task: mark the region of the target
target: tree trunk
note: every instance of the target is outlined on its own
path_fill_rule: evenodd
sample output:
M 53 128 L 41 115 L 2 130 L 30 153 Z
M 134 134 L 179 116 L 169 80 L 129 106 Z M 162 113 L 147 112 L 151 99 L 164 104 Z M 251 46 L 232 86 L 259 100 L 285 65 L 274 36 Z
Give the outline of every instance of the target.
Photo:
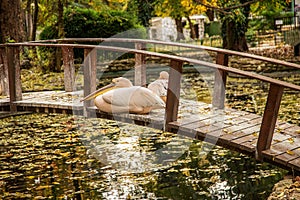
M 32 29 L 31 40 L 34 41 L 36 40 L 37 22 L 38 20 L 39 7 L 38 6 L 38 0 L 34 0 L 34 9 L 33 22 Z
M 192 39 L 196 39 L 197 38 L 196 34 L 195 27 L 192 22 L 189 16 L 185 17 L 187 18 L 189 24 L 191 37 Z
M 222 25 L 223 27 L 223 48 L 226 49 L 240 51 L 248 51 L 248 47 L 247 45 L 246 38 L 245 34 L 240 32 L 240 30 L 238 30 L 236 25 L 235 22 L 231 21 L 224 21 Z
M 0 3 L 0 43 L 11 42 L 19 42 L 23 41 L 24 37 L 24 26 L 21 13 L 20 0 L 10 1 L 12 0 L 1 0 Z
M 25 13 L 25 17 L 26 21 L 25 19 L 26 35 L 26 40 L 31 40 L 32 36 L 31 38 L 32 28 L 32 19 L 31 4 L 31 2 L 33 1 L 29 0 L 27 2 Z
M 20 1 L 18 0 L 13 1 L 9 0 L 1 0 L 0 3 L 0 43 L 13 42 L 22 42 L 24 39 L 24 27 L 25 27 L 23 23 L 21 9 Z M 0 79 L 0 83 L 1 91 L 2 95 L 8 95 L 8 82 L 7 65 L 6 58 L 5 49 L 2 48 L 0 52 L 0 72 L 1 74 Z
M 63 17 L 63 13 L 64 7 L 63 0 L 58 0 L 57 10 L 58 12 L 58 19 L 57 23 L 58 29 L 58 36 L 59 38 L 63 38 L 64 36 L 64 30 Z M 59 72 L 61 71 L 62 61 L 62 52 L 61 48 L 56 48 L 55 55 L 55 67 L 54 71 Z
M 245 15 L 242 17 L 237 15 L 234 19 L 227 17 L 227 18 L 223 16 L 222 26 L 223 48 L 232 50 L 241 51 L 248 51 L 248 47 L 246 39 L 246 34 L 248 27 L 248 18 L 250 11 L 250 5 L 249 5 L 242 8 L 242 12 L 241 15 Z M 240 3 L 244 3 L 248 1 L 246 0 L 240 0 Z M 245 19 L 241 21 L 241 18 Z M 239 20 L 238 19 L 239 16 Z
M 208 18 L 210 21 L 214 21 L 214 10 L 212 9 L 207 9 L 206 14 Z
M 184 40 L 185 39 L 183 33 L 182 19 L 180 16 L 179 18 L 175 18 L 176 27 L 177 31 L 177 36 L 176 41 Z

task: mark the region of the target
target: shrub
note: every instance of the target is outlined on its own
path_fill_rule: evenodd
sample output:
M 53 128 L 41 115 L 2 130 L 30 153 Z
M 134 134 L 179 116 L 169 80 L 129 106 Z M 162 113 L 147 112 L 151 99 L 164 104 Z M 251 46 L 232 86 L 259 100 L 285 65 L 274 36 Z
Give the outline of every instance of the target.
M 120 37 L 141 38 L 145 38 L 146 32 L 144 29 L 140 29 L 142 26 L 138 25 L 136 17 L 124 11 L 108 10 L 98 12 L 92 9 L 82 8 L 71 6 L 65 10 L 64 15 L 64 30 L 66 38 L 106 38 L 111 37 L 119 33 L 123 32 L 127 35 L 121 34 Z M 56 39 L 58 36 L 58 31 L 55 25 L 53 25 L 44 28 L 40 35 L 40 39 Z M 75 58 L 81 62 L 83 55 L 83 51 L 79 49 L 75 49 Z M 47 49 L 47 55 L 52 54 L 54 57 L 53 49 Z M 127 31 L 127 30 L 139 28 L 139 32 L 131 31 Z M 45 49 L 41 49 L 43 55 Z
M 137 27 L 137 22 L 136 18 L 128 13 L 123 11 L 119 11 L 111 10 L 101 12 L 97 12 L 91 9 L 78 8 L 70 7 L 65 12 L 64 17 L 64 21 L 65 27 L 64 25 L 65 36 L 71 38 L 97 38 L 101 37 L 105 38 L 110 37 L 118 33 L 123 32 L 127 30 L 132 29 Z

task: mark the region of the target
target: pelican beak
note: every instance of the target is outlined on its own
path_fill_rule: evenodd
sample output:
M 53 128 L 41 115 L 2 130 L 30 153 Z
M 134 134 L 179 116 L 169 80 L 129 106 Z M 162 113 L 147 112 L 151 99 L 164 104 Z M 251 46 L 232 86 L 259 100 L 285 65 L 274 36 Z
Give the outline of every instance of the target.
M 98 96 L 106 92 L 115 88 L 115 83 L 112 83 L 99 89 L 93 92 L 82 99 L 81 98 L 80 102 L 87 100 L 90 100 L 97 97 Z

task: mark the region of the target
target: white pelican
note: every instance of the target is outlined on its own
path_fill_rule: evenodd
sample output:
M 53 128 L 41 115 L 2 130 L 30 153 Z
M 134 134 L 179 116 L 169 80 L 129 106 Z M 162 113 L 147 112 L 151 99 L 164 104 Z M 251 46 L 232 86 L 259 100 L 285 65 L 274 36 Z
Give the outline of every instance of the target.
M 161 74 L 160 75 L 158 79 L 148 85 L 148 88 L 153 92 L 162 98 L 163 101 L 166 102 L 166 100 L 168 84 L 169 75 L 168 72 L 164 71 L 163 71 L 159 73 Z
M 89 100 L 95 97 L 95 104 L 98 109 L 104 112 L 113 113 L 127 113 L 146 114 L 150 112 L 151 110 L 156 109 L 164 108 L 165 104 L 163 100 L 150 90 L 144 87 L 137 86 L 133 86 L 130 80 L 122 77 L 112 79 L 112 83 L 94 92 L 87 96 L 80 101 Z

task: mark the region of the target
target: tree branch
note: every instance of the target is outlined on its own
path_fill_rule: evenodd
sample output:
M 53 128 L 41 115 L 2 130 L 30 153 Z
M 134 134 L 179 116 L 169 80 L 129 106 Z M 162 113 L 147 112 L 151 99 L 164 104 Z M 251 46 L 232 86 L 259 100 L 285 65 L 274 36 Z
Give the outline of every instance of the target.
M 207 8 L 212 9 L 224 14 L 230 14 L 230 12 L 226 12 L 225 10 L 218 7 L 212 6 L 204 3 L 200 0 L 195 0 L 195 2 Z
M 238 5 L 227 7 L 221 8 L 209 5 L 204 3 L 200 0 L 195 0 L 195 2 L 201 5 L 211 9 L 215 10 L 224 14 L 229 14 L 231 13 L 227 11 L 230 10 L 231 10 L 247 6 L 254 3 L 259 2 L 264 0 L 254 0 L 243 3 Z
M 244 7 L 257 2 L 264 1 L 262 0 L 254 0 L 246 2 L 245 3 L 233 6 L 224 8 L 224 10 L 230 10 L 238 8 Z

